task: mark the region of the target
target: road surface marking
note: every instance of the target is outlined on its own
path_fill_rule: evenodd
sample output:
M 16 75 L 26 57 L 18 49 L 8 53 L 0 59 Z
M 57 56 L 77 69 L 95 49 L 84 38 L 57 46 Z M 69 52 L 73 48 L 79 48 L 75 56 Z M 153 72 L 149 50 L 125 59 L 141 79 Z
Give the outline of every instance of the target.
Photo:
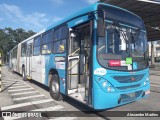
M 79 118 L 77 117 L 57 117 L 59 118 L 49 119 L 50 120 L 74 120 Z
M 7 86 L 14 85 L 25 85 L 25 83 L 20 83 L 22 84 L 18 83 L 15 83 L 11 84 L 3 84 Z
M 22 81 L 4 81 L 3 79 L 3 83 L 9 83 L 20 82 L 24 82 Z
M 4 83 L 2 84 L 7 85 L 18 84 L 25 84 L 23 83 L 19 83 L 16 82 L 12 83 Z
M 44 95 L 40 94 L 42 95 L 37 95 L 24 97 L 17 98 L 13 98 L 13 101 L 25 100 L 26 99 L 39 97 L 46 96 Z
M 152 84 L 151 82 L 150 86 L 153 87 L 160 87 L 160 85 Z
M 26 85 L 27 86 L 19 86 L 13 87 L 9 87 L 9 89 L 19 88 L 30 87 Z
M 25 92 L 17 93 L 9 94 L 12 96 L 21 95 L 33 93 L 38 93 L 40 91 L 31 91 L 29 92 Z
M 19 80 L 3 80 L 3 82 L 23 82 L 25 81 Z
M 1 109 L 2 111 L 12 109 L 26 106 L 33 105 L 41 104 L 42 103 L 53 102 L 53 100 L 51 99 L 47 99 L 45 100 L 41 100 L 28 102 L 24 103 L 16 104 L 8 106 L 1 107 Z
M 10 84 L 19 83 L 21 82 L 3 82 L 3 84 Z
M 65 108 L 60 105 L 57 105 L 53 107 L 44 108 L 32 110 L 30 111 L 53 111 L 58 110 L 63 108 Z
M 58 110 L 63 108 L 65 108 L 60 105 L 57 105 L 53 107 L 44 108 L 40 109 L 35 109 L 30 111 L 53 111 Z M 25 117 L 4 117 L 4 120 L 13 120 L 23 118 Z M 73 120 L 73 119 L 72 118 L 72 120 Z
M 14 92 L 18 91 L 29 90 L 34 89 L 32 88 L 23 88 L 25 89 L 20 89 L 8 90 L 8 92 Z
M 28 84 L 7 84 L 8 85 L 3 85 L 7 87 L 10 86 L 22 86 L 23 85 L 23 86 Z

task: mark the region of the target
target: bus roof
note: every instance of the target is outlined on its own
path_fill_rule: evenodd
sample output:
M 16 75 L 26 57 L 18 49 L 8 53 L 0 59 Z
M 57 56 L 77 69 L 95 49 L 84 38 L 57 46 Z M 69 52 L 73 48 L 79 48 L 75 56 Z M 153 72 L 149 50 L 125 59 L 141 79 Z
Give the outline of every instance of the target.
M 96 11 L 98 7 L 98 5 L 103 5 L 112 7 L 123 10 L 131 14 L 132 14 L 137 17 L 140 18 L 140 17 L 133 13 L 125 9 L 119 7 L 104 3 L 98 2 L 95 3 L 91 5 L 86 8 L 83 9 L 78 12 L 71 15 L 65 18 L 59 22 L 56 23 L 46 28 L 46 30 L 48 30 L 53 29 L 53 28 L 62 24 L 66 22 L 70 21 L 75 18 L 82 15 L 87 14 L 87 13 Z
M 98 2 L 95 3 L 89 6 L 88 7 L 81 10 L 80 11 L 69 16 L 54 24 L 41 31 L 34 35 L 21 42 L 22 43 L 32 39 L 41 34 L 45 32 L 58 26 L 65 23 L 70 21 L 79 16 L 86 14 L 90 12 L 93 12 L 97 10 L 98 5 L 104 5 L 112 7 L 123 10 L 129 13 L 134 15 L 140 19 L 142 19 L 140 17 L 133 13 L 125 9 L 119 7 L 104 3 Z

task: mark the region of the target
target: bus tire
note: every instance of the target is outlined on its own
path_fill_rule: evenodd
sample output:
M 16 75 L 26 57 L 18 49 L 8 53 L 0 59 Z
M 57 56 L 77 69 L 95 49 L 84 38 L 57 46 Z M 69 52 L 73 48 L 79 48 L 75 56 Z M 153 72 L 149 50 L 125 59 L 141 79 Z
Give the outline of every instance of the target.
M 59 78 L 57 74 L 53 75 L 49 75 L 49 77 L 50 85 L 49 83 L 50 94 L 53 99 L 58 101 L 62 100 L 62 96 L 60 92 L 60 85 Z
M 24 81 L 27 80 L 25 69 L 25 67 L 22 67 L 22 78 Z

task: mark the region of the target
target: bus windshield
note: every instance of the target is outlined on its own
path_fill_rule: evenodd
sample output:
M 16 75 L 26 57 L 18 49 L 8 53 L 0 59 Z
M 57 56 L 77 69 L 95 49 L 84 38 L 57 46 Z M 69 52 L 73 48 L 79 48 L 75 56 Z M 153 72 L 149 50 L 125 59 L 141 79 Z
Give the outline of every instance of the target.
M 147 41 L 146 32 L 138 28 L 133 27 L 119 23 L 120 22 L 114 23 L 114 21 L 109 21 L 107 22 L 106 23 L 106 37 L 99 37 L 98 40 L 97 52 L 98 54 L 98 60 L 101 65 L 106 68 L 117 70 L 139 70 L 144 69 L 148 67 L 148 60 Z M 129 58 L 133 61 L 131 63 L 127 63 L 126 65 L 126 59 Z M 117 65 L 113 65 L 109 63 L 112 61 L 115 61 Z M 136 66 L 133 66 L 133 62 L 134 64 Z

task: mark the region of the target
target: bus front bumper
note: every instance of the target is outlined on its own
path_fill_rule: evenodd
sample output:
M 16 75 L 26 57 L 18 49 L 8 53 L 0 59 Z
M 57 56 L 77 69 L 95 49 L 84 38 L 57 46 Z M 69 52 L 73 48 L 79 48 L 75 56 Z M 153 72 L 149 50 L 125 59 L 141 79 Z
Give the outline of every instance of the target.
M 150 85 L 147 85 L 147 86 L 139 88 L 140 89 L 133 90 L 122 92 L 113 92 L 107 93 L 103 91 L 101 90 L 103 89 L 94 89 L 93 104 L 93 108 L 96 109 L 106 109 L 115 107 L 125 104 L 135 101 L 142 98 L 147 97 L 150 92 Z

